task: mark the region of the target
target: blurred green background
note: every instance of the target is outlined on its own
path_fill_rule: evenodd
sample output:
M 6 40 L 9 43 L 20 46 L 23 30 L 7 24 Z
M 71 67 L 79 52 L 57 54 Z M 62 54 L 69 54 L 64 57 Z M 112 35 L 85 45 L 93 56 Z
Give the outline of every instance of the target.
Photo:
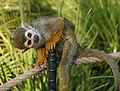
M 30 69 L 30 65 L 36 61 L 36 54 L 35 50 L 31 49 L 26 52 L 22 55 L 21 50 L 16 49 L 13 44 L 12 40 L 13 34 L 16 28 L 20 26 L 23 21 L 29 24 L 33 20 L 41 16 L 60 16 L 68 20 L 69 21 L 69 25 L 75 32 L 78 43 L 83 47 L 90 49 L 94 49 L 101 50 L 105 51 L 107 53 L 111 53 L 115 52 L 120 51 L 120 39 L 119 35 L 120 33 L 120 0 L 0 0 L 0 55 L 0 85 L 3 84 L 8 81 L 25 72 Z M 101 63 L 94 63 L 83 65 L 74 66 L 71 68 L 70 79 L 70 91 L 113 91 L 114 89 L 114 80 L 112 74 L 113 76 L 111 69 L 107 63 L 103 62 Z M 46 91 L 48 90 L 48 86 L 47 71 L 44 71 L 42 77 L 34 76 L 21 83 L 14 87 L 9 90 L 11 91 Z M 59 83 L 58 76 L 57 77 L 57 91 L 59 91 L 58 88 Z M 119 59 L 115 61 L 120 65 Z

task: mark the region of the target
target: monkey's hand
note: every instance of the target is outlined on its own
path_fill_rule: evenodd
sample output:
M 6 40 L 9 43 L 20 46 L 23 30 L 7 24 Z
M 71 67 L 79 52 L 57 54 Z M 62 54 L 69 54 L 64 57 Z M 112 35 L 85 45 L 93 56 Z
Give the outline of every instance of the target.
M 45 47 L 39 48 L 37 51 L 37 56 L 38 60 L 37 60 L 36 64 L 31 65 L 34 67 L 34 66 L 38 66 L 44 63 L 47 64 L 47 59 L 45 59 L 49 56 L 48 55 L 47 53 L 51 51 L 55 48 L 55 44 L 60 40 L 60 35 L 61 37 L 63 29 L 64 25 L 64 22 L 65 21 L 61 20 L 61 25 L 58 32 L 56 34 L 52 35 L 50 39 L 45 43 Z
M 56 34 L 52 35 L 50 39 L 45 43 L 45 49 L 48 51 L 50 51 L 54 49 L 55 48 L 55 44 L 60 40 L 60 37 L 62 33 L 64 25 L 64 21 L 61 20 L 61 25 L 59 30 Z

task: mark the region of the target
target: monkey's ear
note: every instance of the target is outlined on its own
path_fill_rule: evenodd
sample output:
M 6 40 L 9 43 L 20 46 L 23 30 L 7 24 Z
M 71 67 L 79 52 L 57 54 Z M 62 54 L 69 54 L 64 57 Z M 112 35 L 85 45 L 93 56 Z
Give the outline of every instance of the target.
M 27 30 L 32 28 L 32 26 L 27 24 L 23 22 L 21 23 L 21 27 L 27 29 Z

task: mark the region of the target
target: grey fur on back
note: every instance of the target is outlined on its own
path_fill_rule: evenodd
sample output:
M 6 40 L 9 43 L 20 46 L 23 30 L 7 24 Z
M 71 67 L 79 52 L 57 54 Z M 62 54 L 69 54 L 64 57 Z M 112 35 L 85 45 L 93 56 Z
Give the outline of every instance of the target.
M 64 20 L 60 17 L 42 17 L 40 18 L 39 18 L 35 20 L 31 23 L 32 27 L 36 29 L 36 30 L 40 32 L 40 33 L 45 39 L 45 41 L 48 41 L 51 37 L 51 36 L 55 34 L 59 31 L 61 24 L 61 22 L 59 21 Z

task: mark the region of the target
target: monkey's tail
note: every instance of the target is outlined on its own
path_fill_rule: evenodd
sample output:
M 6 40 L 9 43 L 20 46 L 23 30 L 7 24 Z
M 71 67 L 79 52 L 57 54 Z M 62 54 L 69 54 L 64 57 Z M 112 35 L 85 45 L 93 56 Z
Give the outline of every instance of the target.
M 115 61 L 111 56 L 106 54 L 105 52 L 101 51 L 94 50 L 86 49 L 83 48 L 78 45 L 78 51 L 76 59 L 74 62 L 76 64 L 83 64 L 93 62 L 94 63 L 95 62 L 106 61 L 110 66 L 112 70 L 114 77 L 115 87 L 115 91 L 120 91 L 120 74 L 118 69 L 119 67 L 117 63 Z

